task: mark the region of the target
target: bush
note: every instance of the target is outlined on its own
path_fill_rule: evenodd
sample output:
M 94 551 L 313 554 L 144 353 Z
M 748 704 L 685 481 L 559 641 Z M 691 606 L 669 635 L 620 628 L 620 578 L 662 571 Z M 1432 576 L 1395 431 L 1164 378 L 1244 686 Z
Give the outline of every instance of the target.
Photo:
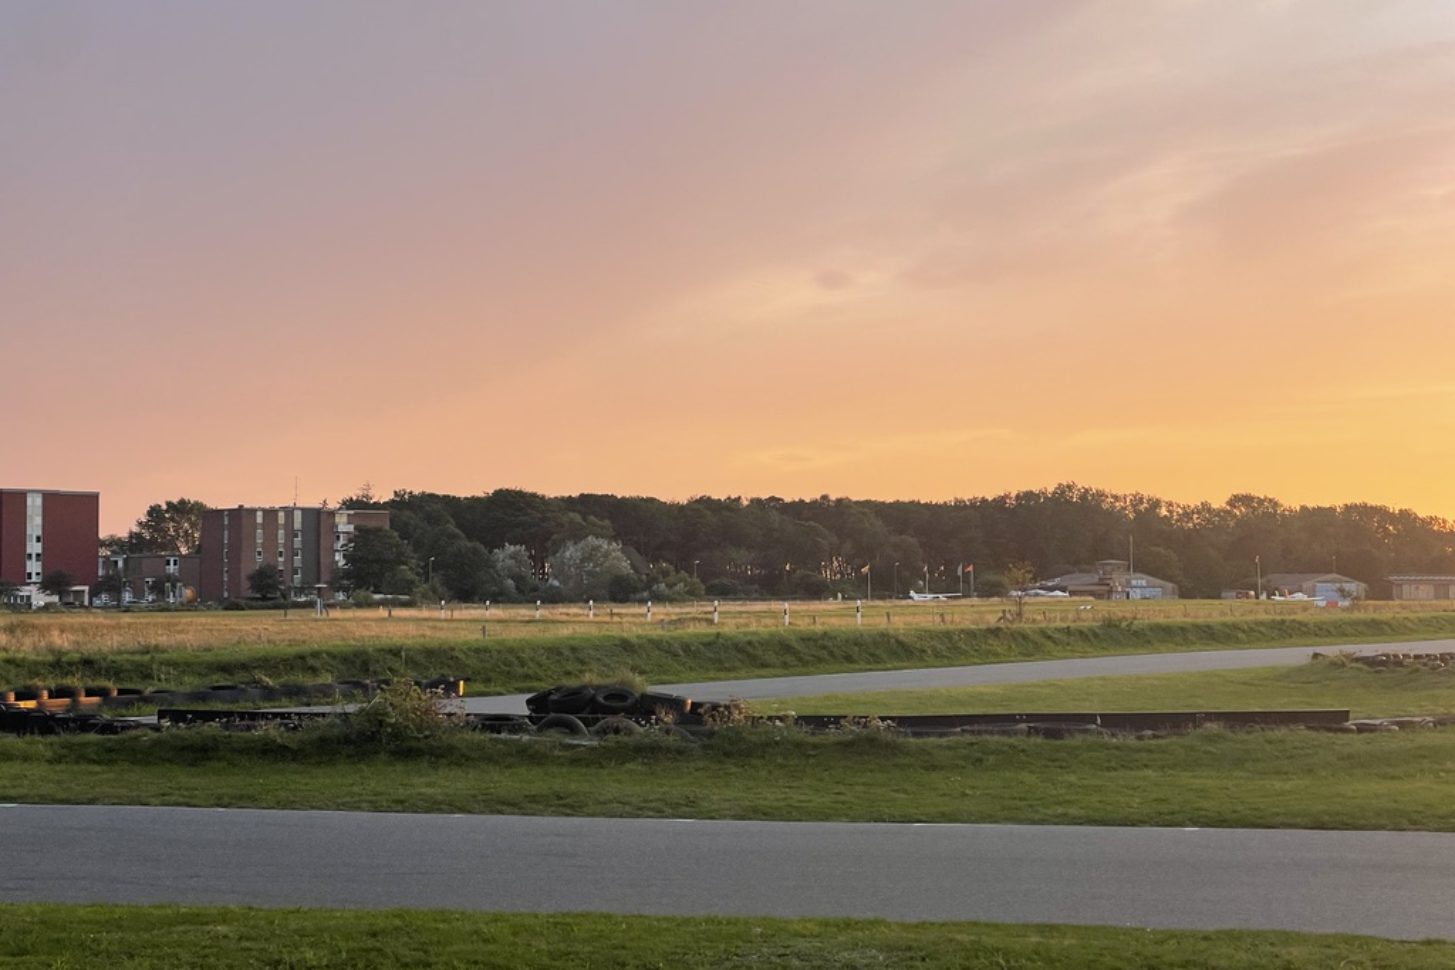
M 608 584 L 608 597 L 612 602 L 621 603 L 629 602 L 643 590 L 640 580 L 635 574 L 618 574 L 612 576 Z
M 445 710 L 440 695 L 422 689 L 412 682 L 404 681 L 385 687 L 363 705 L 338 721 L 343 741 L 388 747 L 402 745 L 437 737 L 446 732 L 457 729 L 459 722 Z

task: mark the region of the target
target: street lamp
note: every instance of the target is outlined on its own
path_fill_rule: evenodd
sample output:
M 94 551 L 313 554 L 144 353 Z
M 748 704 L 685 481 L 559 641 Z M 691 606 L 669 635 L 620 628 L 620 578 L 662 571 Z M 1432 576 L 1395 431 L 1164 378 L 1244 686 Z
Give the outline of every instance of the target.
M 698 578 L 698 567 L 701 561 L 702 560 L 693 560 L 693 578 L 695 582 Z
M 432 556 L 428 558 L 427 565 L 427 572 L 426 585 L 430 584 L 432 581 L 432 566 L 436 557 Z
M 898 592 L 897 581 L 897 571 L 900 563 L 897 561 L 893 563 L 893 598 L 897 599 Z

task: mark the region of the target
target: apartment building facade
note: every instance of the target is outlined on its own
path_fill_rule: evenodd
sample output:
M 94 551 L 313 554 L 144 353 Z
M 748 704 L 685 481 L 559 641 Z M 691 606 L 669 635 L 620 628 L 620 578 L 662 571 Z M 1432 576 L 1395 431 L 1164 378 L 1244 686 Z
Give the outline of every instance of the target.
M 114 554 L 101 557 L 99 569 L 102 576 L 117 577 L 116 589 L 105 594 L 104 605 L 128 605 L 134 603 L 187 603 L 196 599 L 200 576 L 200 559 L 197 554 L 164 553 Z
M 250 595 L 249 578 L 260 566 L 271 565 L 278 569 L 283 583 L 295 597 L 327 595 L 355 530 L 362 527 L 388 528 L 390 520 L 388 510 L 351 510 L 316 507 L 240 507 L 208 510 L 203 514 L 199 552 L 199 598 L 212 602 L 246 598 Z
M 0 581 L 20 586 L 37 585 L 49 574 L 59 571 L 69 574 L 76 589 L 88 589 L 97 582 L 97 550 L 99 542 L 99 492 L 0 488 Z

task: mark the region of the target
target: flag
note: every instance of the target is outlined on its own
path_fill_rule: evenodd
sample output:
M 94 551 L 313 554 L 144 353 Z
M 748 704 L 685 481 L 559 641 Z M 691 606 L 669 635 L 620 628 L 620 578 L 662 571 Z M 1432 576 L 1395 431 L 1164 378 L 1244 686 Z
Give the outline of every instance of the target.
M 859 570 L 860 574 L 868 574 L 871 569 L 871 564 L 866 563 L 863 567 Z
M 973 563 L 964 565 L 963 572 L 968 573 L 974 573 L 974 568 Z

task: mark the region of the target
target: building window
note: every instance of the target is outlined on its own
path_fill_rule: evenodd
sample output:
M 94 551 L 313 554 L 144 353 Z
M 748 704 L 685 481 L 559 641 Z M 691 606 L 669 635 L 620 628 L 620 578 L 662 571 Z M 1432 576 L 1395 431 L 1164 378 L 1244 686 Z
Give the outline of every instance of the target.
M 263 530 L 260 528 L 255 531 L 255 538 L 256 544 L 260 546 L 263 542 Z
M 255 552 L 255 560 L 260 563 L 261 563 L 263 559 L 263 553 L 261 549 L 257 549 Z
M 255 517 L 256 525 L 261 526 L 263 523 L 263 519 L 264 515 L 263 510 L 259 509 L 255 511 Z

